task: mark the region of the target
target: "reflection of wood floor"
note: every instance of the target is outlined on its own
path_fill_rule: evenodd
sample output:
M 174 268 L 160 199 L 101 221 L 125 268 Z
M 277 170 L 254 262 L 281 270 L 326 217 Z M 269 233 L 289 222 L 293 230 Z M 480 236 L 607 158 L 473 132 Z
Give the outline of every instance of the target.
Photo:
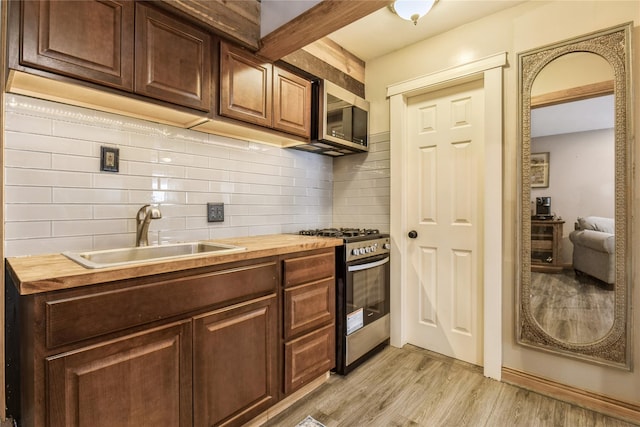
M 406 344 L 402 349 L 389 347 L 346 376 L 332 375 L 327 382 L 289 408 L 266 423 L 261 427 L 272 427 L 295 426 L 309 415 L 328 427 L 387 427 L 391 426 L 436 427 L 486 427 L 521 426 L 630 427 L 634 425 L 613 418 L 504 383 L 484 377 L 481 368 Z
M 614 305 L 614 293 L 611 287 L 588 276 L 580 276 L 576 278 L 575 273 L 571 270 L 565 270 L 561 273 L 553 274 L 532 272 L 531 293 L 531 305 L 533 316 L 544 330 L 555 338 L 572 343 L 590 343 L 604 337 L 613 325 Z

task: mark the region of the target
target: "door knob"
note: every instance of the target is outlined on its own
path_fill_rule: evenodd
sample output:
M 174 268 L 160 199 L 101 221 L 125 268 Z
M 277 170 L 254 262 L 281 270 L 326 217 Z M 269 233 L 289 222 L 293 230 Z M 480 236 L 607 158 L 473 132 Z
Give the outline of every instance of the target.
M 408 234 L 408 237 L 412 239 L 413 239 L 417 238 L 418 234 L 415 230 L 411 230 Z

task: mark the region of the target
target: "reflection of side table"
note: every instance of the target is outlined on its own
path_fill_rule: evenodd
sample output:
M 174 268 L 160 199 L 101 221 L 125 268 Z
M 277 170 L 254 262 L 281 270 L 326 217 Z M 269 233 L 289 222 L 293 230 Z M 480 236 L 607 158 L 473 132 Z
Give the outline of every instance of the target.
M 560 261 L 560 247 L 564 221 L 560 220 L 537 220 L 531 219 L 531 270 L 538 272 L 556 273 L 561 271 L 562 267 Z

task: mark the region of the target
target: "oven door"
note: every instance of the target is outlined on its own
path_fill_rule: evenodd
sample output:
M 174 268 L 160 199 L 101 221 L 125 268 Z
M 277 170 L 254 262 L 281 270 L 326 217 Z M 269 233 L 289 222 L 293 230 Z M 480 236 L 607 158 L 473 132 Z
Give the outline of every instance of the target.
M 389 254 L 374 257 L 347 263 L 346 298 L 346 334 L 349 335 L 376 321 L 389 313 L 390 273 Z

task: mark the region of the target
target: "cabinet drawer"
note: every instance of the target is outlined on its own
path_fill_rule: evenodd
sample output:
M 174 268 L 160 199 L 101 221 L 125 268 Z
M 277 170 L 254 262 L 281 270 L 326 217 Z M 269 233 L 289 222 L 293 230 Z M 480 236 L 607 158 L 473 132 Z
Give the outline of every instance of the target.
M 335 313 L 335 280 L 331 278 L 325 280 L 285 289 L 284 294 L 284 335 L 285 341 L 303 334 L 333 321 Z
M 224 303 L 244 300 L 274 292 L 277 284 L 277 265 L 275 261 L 264 263 L 160 281 L 148 284 L 138 285 L 86 295 L 62 296 L 45 302 L 46 330 L 46 346 L 50 348 L 113 332 Z
M 330 277 L 334 277 L 335 265 L 335 252 L 333 249 L 329 252 L 284 260 L 284 287 L 294 286 L 309 282 L 322 280 Z
M 295 340 L 285 344 L 285 375 L 284 390 L 285 394 L 293 392 L 331 369 L 335 366 L 335 327 L 333 323 L 325 327 Z

